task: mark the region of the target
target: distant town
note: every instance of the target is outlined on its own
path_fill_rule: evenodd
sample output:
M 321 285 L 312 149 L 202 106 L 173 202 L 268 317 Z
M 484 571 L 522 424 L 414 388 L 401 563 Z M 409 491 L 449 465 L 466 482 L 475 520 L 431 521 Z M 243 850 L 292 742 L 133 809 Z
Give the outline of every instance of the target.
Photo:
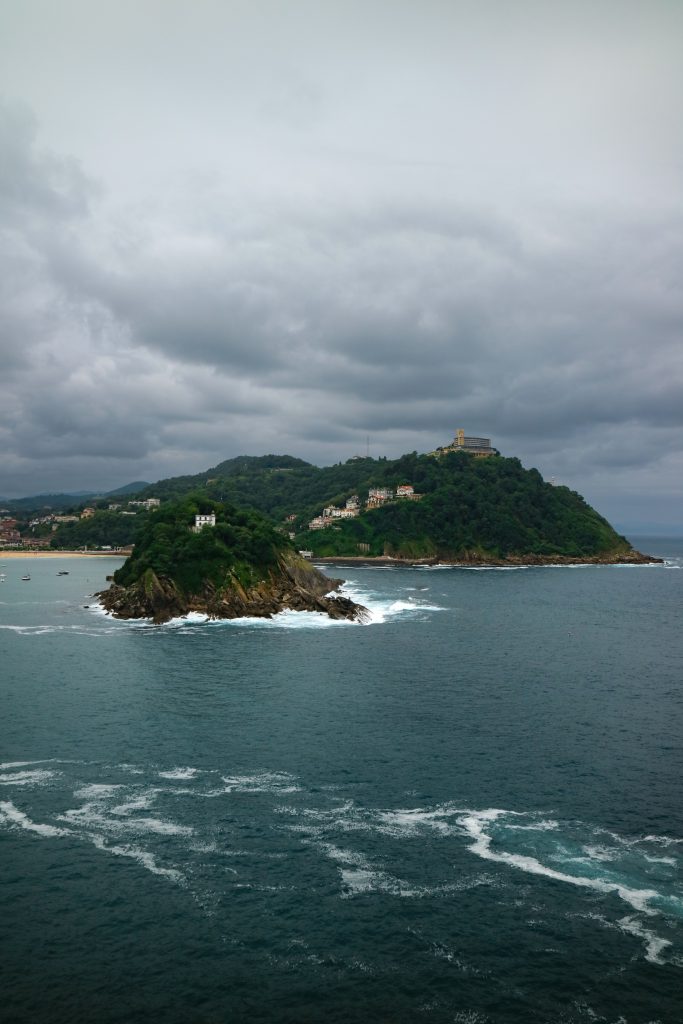
M 19 529 L 19 522 L 15 516 L 7 514 L 8 510 L 0 510 L 0 549 L 10 549 L 25 548 L 31 550 L 49 549 L 52 544 L 52 535 L 64 524 L 75 523 L 93 518 L 100 509 L 86 505 L 78 514 L 64 514 L 48 513 L 30 518 L 25 524 L 24 529 L 31 532 L 22 534 Z M 135 516 L 140 509 L 150 511 L 160 507 L 162 501 L 157 498 L 108 503 L 105 511 L 117 513 L 122 516 Z M 107 546 L 101 546 L 100 550 L 107 550 Z

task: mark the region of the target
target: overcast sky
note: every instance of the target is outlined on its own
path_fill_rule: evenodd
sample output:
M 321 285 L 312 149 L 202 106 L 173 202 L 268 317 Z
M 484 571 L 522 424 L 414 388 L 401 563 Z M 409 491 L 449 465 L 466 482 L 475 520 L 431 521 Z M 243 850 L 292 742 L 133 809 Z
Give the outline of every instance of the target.
M 391 456 L 448 442 L 458 426 L 578 490 L 621 527 L 683 528 L 683 3 L 676 0 L 247 0 L 0 0 L 0 495 L 112 487 L 131 481 L 198 471 L 237 454 L 289 453 L 325 465 L 364 451 Z

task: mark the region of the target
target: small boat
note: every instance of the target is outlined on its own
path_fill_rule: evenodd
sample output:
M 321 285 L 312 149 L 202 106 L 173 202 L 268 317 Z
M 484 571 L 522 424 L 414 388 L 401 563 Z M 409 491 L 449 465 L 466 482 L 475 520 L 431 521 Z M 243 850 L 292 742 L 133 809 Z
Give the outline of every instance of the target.
M 68 575 L 70 571 L 66 570 L 60 570 L 62 571 L 58 571 L 57 576 L 61 576 Z
M 21 579 L 23 581 L 30 581 L 31 579 L 30 575 L 24 575 L 26 576 L 22 576 Z

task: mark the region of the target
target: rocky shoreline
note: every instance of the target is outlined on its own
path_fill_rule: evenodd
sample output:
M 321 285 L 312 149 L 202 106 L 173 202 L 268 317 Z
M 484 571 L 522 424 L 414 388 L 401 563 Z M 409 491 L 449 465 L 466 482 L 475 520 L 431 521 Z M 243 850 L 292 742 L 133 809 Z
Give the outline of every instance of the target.
M 364 567 L 385 566 L 434 566 L 439 565 L 465 568 L 490 567 L 563 566 L 588 565 L 638 565 L 663 564 L 663 559 L 632 550 L 627 552 L 620 552 L 580 558 L 560 555 L 544 556 L 531 554 L 510 556 L 504 559 L 484 558 L 474 555 L 457 559 L 450 559 L 437 557 L 421 558 L 404 558 L 388 556 L 313 556 L 311 560 L 314 565 L 332 565 Z
M 297 558 L 281 561 L 277 571 L 271 571 L 268 578 L 246 589 L 234 577 L 220 589 L 207 581 L 199 593 L 190 595 L 183 593 L 173 580 L 157 575 L 150 570 L 132 585 L 124 587 L 113 582 L 109 589 L 95 595 L 105 610 L 118 619 L 150 619 L 157 625 L 196 611 L 214 619 L 229 619 L 249 617 L 270 618 L 284 610 L 307 611 L 326 613 L 330 618 L 364 622 L 369 614 L 366 608 L 345 597 L 330 593 L 339 589 L 344 581 L 327 577 L 311 564 Z

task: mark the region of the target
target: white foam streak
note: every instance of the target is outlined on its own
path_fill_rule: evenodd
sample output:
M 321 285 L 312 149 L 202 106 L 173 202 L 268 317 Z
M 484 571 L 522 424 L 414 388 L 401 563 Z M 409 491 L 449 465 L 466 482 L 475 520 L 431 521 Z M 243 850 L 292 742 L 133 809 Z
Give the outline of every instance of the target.
M 74 795 L 76 798 L 88 800 L 99 800 L 111 798 L 118 796 L 118 791 L 125 787 L 121 784 L 88 784 L 75 791 Z
M 56 827 L 48 824 L 33 822 L 25 813 L 21 811 L 10 801 L 1 801 L 0 806 L 0 819 L 10 826 L 14 826 L 47 838 L 63 837 L 72 834 L 70 830 Z
M 670 941 L 662 938 L 643 926 L 634 916 L 628 916 L 616 922 L 622 930 L 644 940 L 646 950 L 645 959 L 652 963 L 661 964 L 665 962 L 660 955 L 665 947 L 673 945 Z
M 272 772 L 265 772 L 252 775 L 238 776 L 223 776 L 222 781 L 225 787 L 223 792 L 228 793 L 275 793 L 282 794 L 299 792 L 300 788 L 292 776 L 286 773 Z
M 128 832 L 141 833 L 150 833 L 164 835 L 191 835 L 195 833 L 191 827 L 182 825 L 156 818 L 142 817 L 129 818 L 125 817 L 112 818 L 102 811 L 102 805 L 95 803 L 88 803 L 79 808 L 69 810 L 60 815 L 58 820 L 67 822 L 74 826 L 79 826 L 89 829 L 97 826 L 105 832 L 120 833 Z
M 337 864 L 341 878 L 343 890 L 343 896 L 347 897 L 379 891 L 398 894 L 401 888 L 400 883 L 395 879 L 372 866 L 362 853 L 339 848 L 331 843 L 318 843 L 317 846 L 332 860 Z
M 158 865 L 154 856 L 149 852 L 133 846 L 108 845 L 102 837 L 92 833 L 89 837 L 95 847 L 107 853 L 132 859 L 152 873 L 166 878 L 170 881 L 180 884 L 185 881 L 184 875 L 178 869 L 163 868 Z
M 657 913 L 649 907 L 649 901 L 660 895 L 654 890 L 634 889 L 610 880 L 571 875 L 545 866 L 534 857 L 506 852 L 496 852 L 491 849 L 492 838 L 485 832 L 485 824 L 508 812 L 496 808 L 481 812 L 472 812 L 458 819 L 458 823 L 473 840 L 469 850 L 484 859 L 509 865 L 525 872 L 542 876 L 558 881 L 607 893 L 615 893 L 637 911 L 650 915 Z
M 0 763 L 0 771 L 3 771 L 16 768 L 20 768 L 39 764 L 52 763 L 53 759 L 40 759 L 42 760 L 26 761 L 17 761 Z
M 444 835 L 452 834 L 453 828 L 445 819 L 459 812 L 447 806 L 443 806 L 434 810 L 418 809 L 401 809 L 379 813 L 380 829 L 391 834 L 400 835 L 416 834 L 420 829 L 426 826 Z
M 41 785 L 47 782 L 57 774 L 53 771 L 42 769 L 35 769 L 27 771 L 0 774 L 0 784 L 4 785 L 21 786 L 32 786 Z
M 171 770 L 158 772 L 159 777 L 174 780 L 188 780 L 193 778 L 198 774 L 198 769 L 189 767 L 178 767 Z
M 644 854 L 645 860 L 651 863 L 658 863 L 676 867 L 678 863 L 676 859 L 672 857 L 656 857 Z
M 152 790 L 141 793 L 122 803 L 111 808 L 111 813 L 113 814 L 125 816 L 129 815 L 135 811 L 142 810 L 147 810 L 156 799 L 156 791 Z

